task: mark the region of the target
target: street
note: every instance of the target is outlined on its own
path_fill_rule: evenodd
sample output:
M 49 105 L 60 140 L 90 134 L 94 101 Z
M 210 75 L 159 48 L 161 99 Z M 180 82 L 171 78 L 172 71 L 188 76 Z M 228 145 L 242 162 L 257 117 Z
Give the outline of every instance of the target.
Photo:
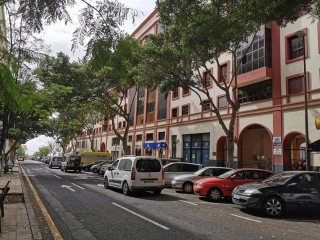
M 137 193 L 129 197 L 123 195 L 120 191 L 103 188 L 103 177 L 92 173 L 75 173 L 71 171 L 67 173 L 63 172 L 59 169 L 49 169 L 48 165 L 36 161 L 26 160 L 21 165 L 31 182 L 61 235 L 65 239 L 191 239 L 299 239 L 320 239 L 320 213 L 290 212 L 281 219 L 274 219 L 266 218 L 259 212 L 237 207 L 228 199 L 218 203 L 209 202 L 205 199 L 193 194 L 184 194 L 170 188 L 163 189 L 161 196 L 154 196 L 151 192 Z

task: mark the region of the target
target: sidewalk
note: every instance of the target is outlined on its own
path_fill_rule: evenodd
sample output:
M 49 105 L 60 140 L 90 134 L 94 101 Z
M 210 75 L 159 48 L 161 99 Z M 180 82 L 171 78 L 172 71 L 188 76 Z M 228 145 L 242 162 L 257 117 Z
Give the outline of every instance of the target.
M 2 218 L 2 233 L 0 233 L 0 239 L 11 240 L 25 240 L 42 239 L 41 233 L 36 222 L 30 201 L 24 183 L 20 174 L 20 169 L 16 161 L 12 174 L 10 171 L 0 177 L 0 187 L 2 187 L 9 181 L 11 181 L 10 185 L 10 189 L 4 203 L 4 218 Z

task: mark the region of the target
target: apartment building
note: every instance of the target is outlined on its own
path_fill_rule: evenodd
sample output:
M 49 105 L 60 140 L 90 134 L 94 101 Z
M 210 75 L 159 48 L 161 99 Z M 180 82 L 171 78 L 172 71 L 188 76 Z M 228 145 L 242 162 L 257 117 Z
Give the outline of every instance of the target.
M 312 20 L 307 14 L 299 18 L 296 22 L 288 24 L 284 29 L 273 23 L 262 26 L 246 56 L 242 59 L 242 52 L 249 46 L 244 44 L 237 54 L 241 63 L 237 78 L 238 79 L 240 108 L 235 126 L 235 138 L 234 167 L 255 167 L 272 170 L 278 172 L 285 170 L 300 169 L 305 158 L 304 63 L 303 50 L 306 50 L 306 76 L 307 84 L 309 143 L 319 140 L 320 134 L 314 123 L 316 116 L 320 116 L 320 22 Z M 146 89 L 139 89 L 138 97 L 134 100 L 132 94 L 135 89 L 131 89 L 128 93 L 128 101 L 135 101 L 135 109 L 130 115 L 132 124 L 130 130 L 128 143 L 132 154 L 141 155 L 154 155 L 164 158 L 175 158 L 187 162 L 194 162 L 206 165 L 224 165 L 226 158 L 226 137 L 214 114 L 210 110 L 210 102 L 203 98 L 201 103 L 195 93 L 180 88 L 166 96 L 158 91 L 151 92 Z M 122 147 L 112 130 L 110 121 L 105 120 L 94 126 L 97 132 L 96 147 L 102 151 L 110 151 L 114 157 L 121 155 L 123 151 Z M 163 30 L 157 20 L 157 14 L 154 10 L 132 34 L 136 38 L 143 41 L 149 34 L 156 34 Z M 206 82 L 219 109 L 227 122 L 231 112 L 223 92 L 215 86 L 211 79 L 207 78 Z M 228 75 L 232 66 L 232 56 L 226 53 L 220 56 L 220 67 L 214 64 L 208 67 L 218 80 L 221 73 Z M 320 155 L 316 153 L 310 153 L 311 168 L 320 169 Z M 85 150 L 86 135 L 83 135 L 80 140 L 79 151 Z M 119 116 L 116 120 L 118 129 L 123 128 L 126 123 Z M 305 34 L 304 39 L 295 33 L 301 32 Z M 206 77 L 206 71 L 201 69 L 203 76 Z

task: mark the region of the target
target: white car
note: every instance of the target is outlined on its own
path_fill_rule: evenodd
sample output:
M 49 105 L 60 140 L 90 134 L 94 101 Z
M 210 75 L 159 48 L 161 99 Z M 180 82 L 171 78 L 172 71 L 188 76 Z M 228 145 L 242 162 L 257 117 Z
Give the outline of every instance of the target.
M 139 191 L 153 191 L 155 195 L 159 195 L 164 187 L 164 176 L 162 164 L 159 158 L 155 157 L 147 156 L 130 156 L 126 157 L 122 157 L 116 160 L 107 170 L 104 175 L 104 187 L 107 188 L 112 187 L 122 189 L 123 194 L 128 195 L 132 192 Z
M 100 175 L 104 175 L 108 168 L 111 167 L 114 161 L 109 161 L 111 162 L 108 162 L 102 165 L 99 172 Z

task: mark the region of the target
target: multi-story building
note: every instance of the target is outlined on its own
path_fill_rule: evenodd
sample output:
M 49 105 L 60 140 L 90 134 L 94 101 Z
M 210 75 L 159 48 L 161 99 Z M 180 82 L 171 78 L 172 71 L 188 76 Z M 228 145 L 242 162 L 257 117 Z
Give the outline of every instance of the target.
M 238 52 L 241 57 L 241 63 L 237 78 L 239 89 L 239 99 L 241 106 L 237 116 L 235 127 L 235 140 L 234 163 L 235 167 L 255 167 L 269 169 L 276 172 L 300 168 L 305 158 L 305 132 L 304 83 L 304 48 L 306 52 L 306 68 L 309 139 L 309 143 L 319 139 L 320 132 L 316 131 L 314 120 L 316 116 L 320 115 L 320 22 L 312 20 L 307 14 L 299 18 L 296 22 L 288 24 L 284 29 L 273 23 L 262 26 L 250 49 L 242 59 L 242 53 L 249 45 L 245 45 Z M 223 165 L 226 158 L 226 137 L 214 114 L 210 110 L 210 103 L 206 100 L 200 101 L 196 94 L 188 90 L 179 88 L 167 96 L 158 91 L 151 92 L 146 89 L 139 89 L 138 98 L 132 99 L 133 88 L 128 93 L 128 102 L 135 100 L 135 107 L 130 116 L 132 120 L 128 143 L 131 148 L 131 153 L 138 155 L 155 155 L 165 158 L 177 158 L 183 161 L 201 163 L 205 165 Z M 111 128 L 109 121 L 103 120 L 100 125 L 96 125 L 97 137 L 96 144 L 98 149 L 111 151 L 115 157 L 121 154 L 122 148 Z M 157 14 L 154 10 L 132 34 L 137 39 L 142 40 L 150 34 L 156 34 L 162 30 L 157 18 Z M 223 92 L 214 87 L 214 83 L 208 78 L 206 82 L 218 107 L 226 120 L 230 114 L 230 110 Z M 221 73 L 228 75 L 232 66 L 232 56 L 226 53 L 220 56 L 220 67 L 214 64 L 208 67 L 218 80 Z M 320 155 L 311 152 L 310 161 L 312 168 L 320 168 Z M 125 123 L 120 117 L 116 120 L 118 128 L 123 128 Z M 84 135 L 80 141 L 81 146 L 80 150 L 84 149 L 86 139 Z M 298 31 L 305 33 L 304 39 L 296 34 Z M 202 70 L 204 77 L 207 71 Z

